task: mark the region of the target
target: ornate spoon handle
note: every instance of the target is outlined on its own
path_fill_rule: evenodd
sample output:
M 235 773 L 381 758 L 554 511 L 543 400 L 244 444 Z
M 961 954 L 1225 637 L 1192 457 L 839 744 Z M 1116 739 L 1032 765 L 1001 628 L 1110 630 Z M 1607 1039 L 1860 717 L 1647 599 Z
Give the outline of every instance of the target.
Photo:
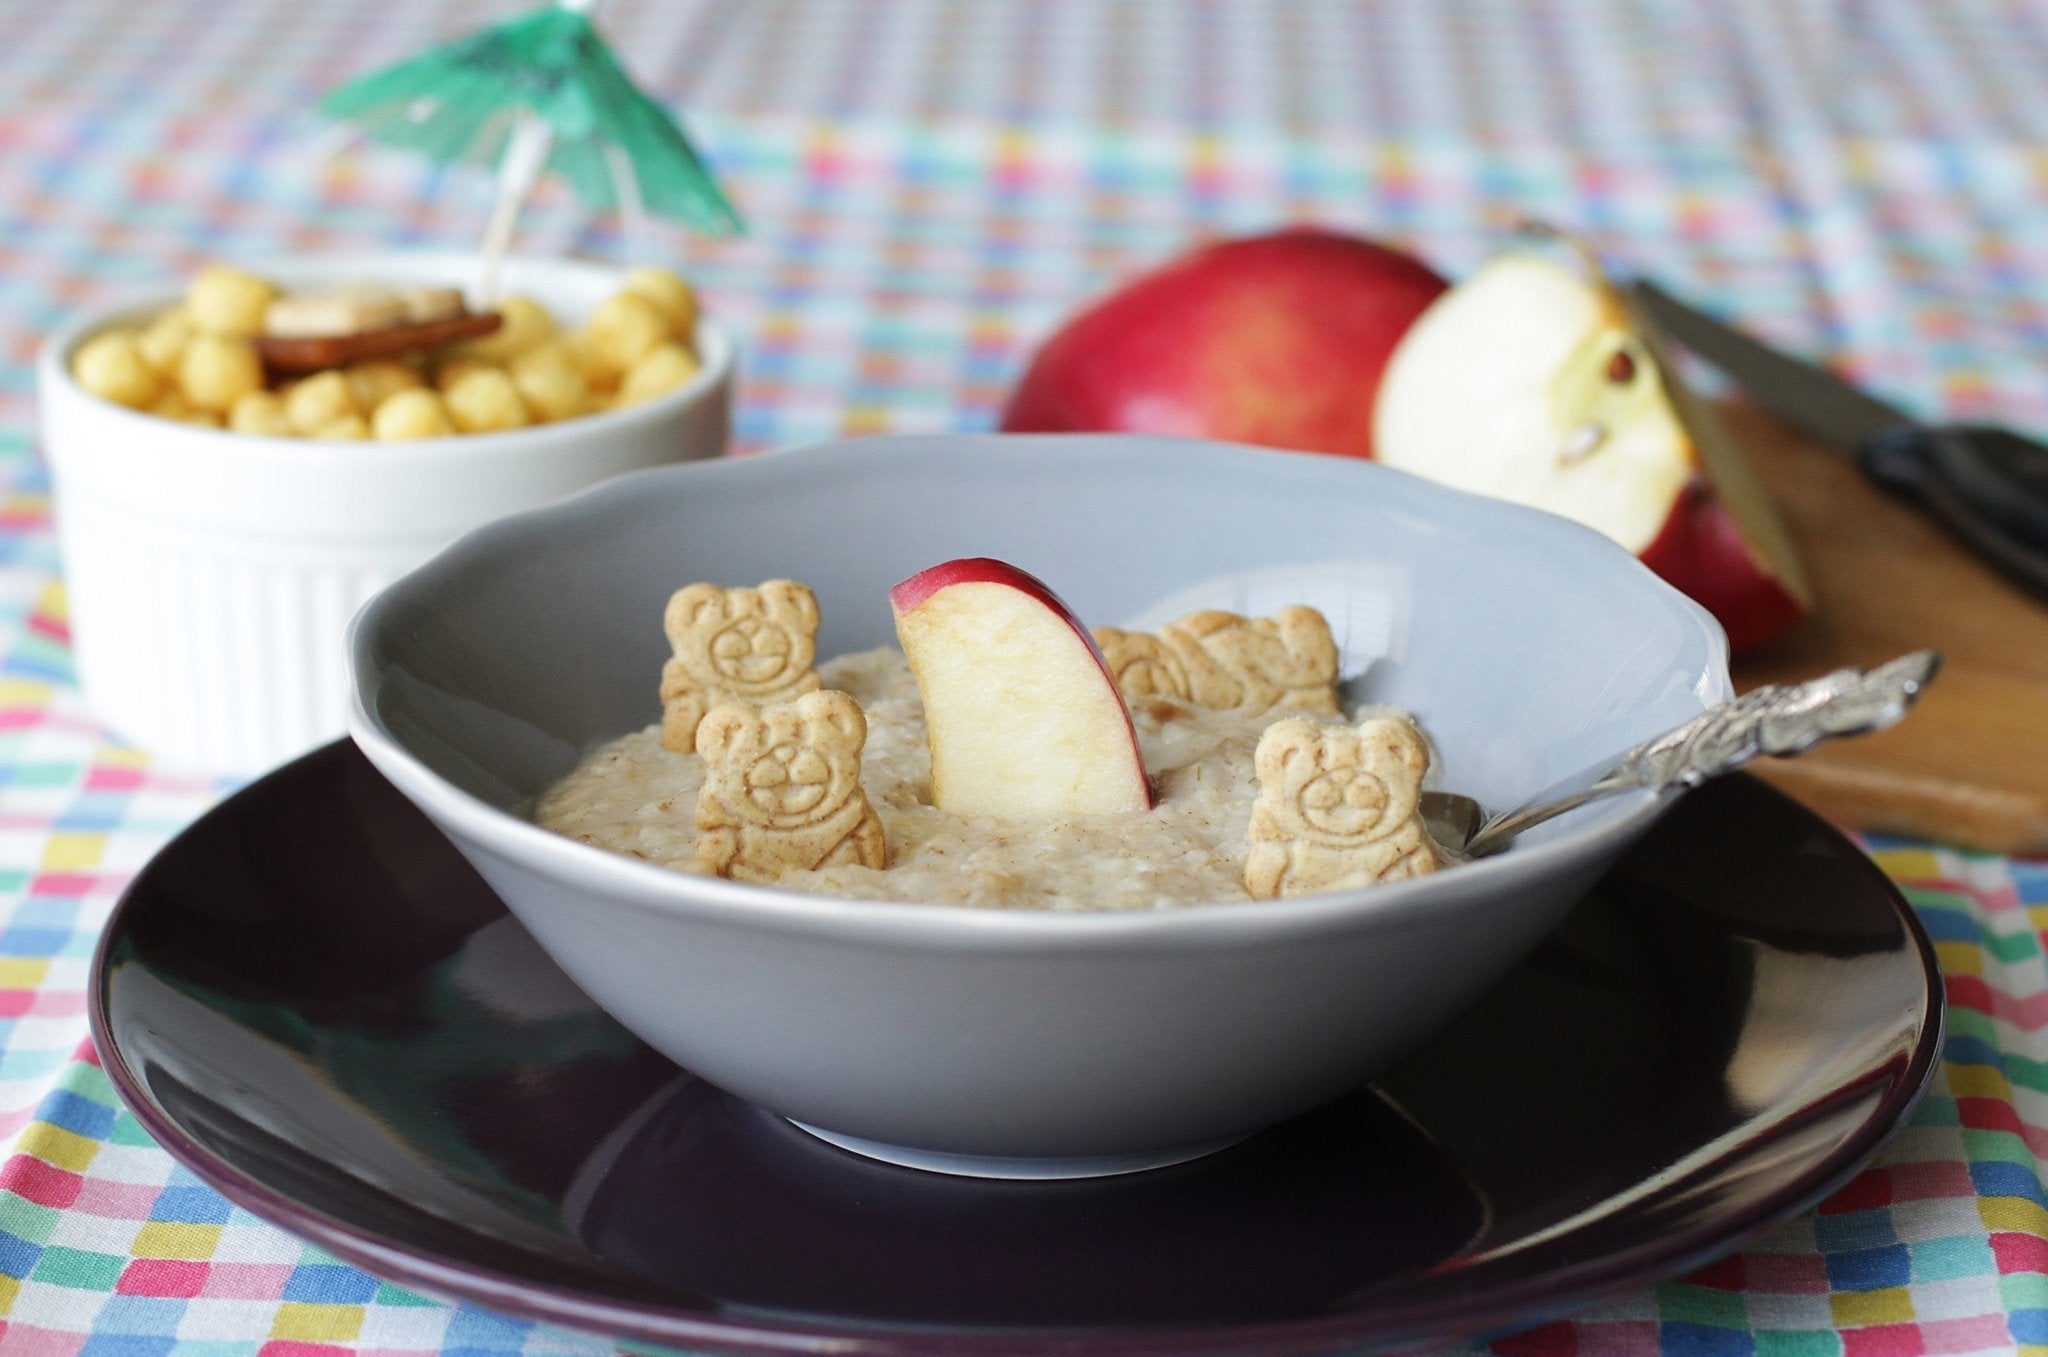
M 1682 725 L 1630 749 L 1615 762 L 1566 779 L 1523 806 L 1491 817 L 1471 838 L 1464 851 L 1475 858 L 1496 850 L 1527 828 L 1593 800 L 1635 788 L 1667 793 L 1689 788 L 1739 768 L 1761 755 L 1790 756 L 1833 737 L 1870 733 L 1899 721 L 1939 668 L 1940 654 L 1923 649 L 1868 670 L 1846 667 L 1796 685 L 1765 685 L 1710 709 Z

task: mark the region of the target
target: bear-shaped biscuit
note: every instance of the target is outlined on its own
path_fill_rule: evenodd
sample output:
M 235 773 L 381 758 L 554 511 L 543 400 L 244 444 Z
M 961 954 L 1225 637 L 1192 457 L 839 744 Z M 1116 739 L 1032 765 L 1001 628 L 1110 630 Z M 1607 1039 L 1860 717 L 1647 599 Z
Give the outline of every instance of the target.
M 1352 727 L 1286 717 L 1265 729 L 1254 760 L 1260 786 L 1251 819 L 1244 883 L 1253 898 L 1271 898 L 1366 885 L 1429 873 L 1441 864 L 1419 816 L 1419 795 L 1429 758 L 1424 740 L 1412 723 L 1398 716 L 1377 716 Z
M 861 786 L 861 754 L 867 735 L 866 717 L 853 697 L 835 690 L 819 690 L 768 708 L 733 701 L 713 708 L 696 728 L 696 744 L 706 763 L 706 778 L 697 799 L 697 869 L 741 881 L 769 884 L 788 872 L 849 863 L 881 870 L 887 861 L 884 828 Z
M 819 611 L 813 591 L 798 581 L 776 579 L 751 588 L 727 588 L 708 583 L 694 583 L 674 592 L 665 609 L 664 626 L 674 652 L 661 671 L 660 696 L 663 704 L 662 745 L 680 754 L 695 751 L 697 725 L 711 708 L 729 700 L 765 704 L 788 700 L 818 689 L 821 683 L 813 668 Z
M 1106 627 L 1092 632 L 1127 702 L 1158 696 L 1209 709 L 1255 715 L 1277 708 L 1337 715 L 1338 651 L 1326 619 L 1314 608 L 1291 604 L 1268 618 L 1249 618 L 1222 610 L 1200 610 L 1163 626 L 1157 633 L 1131 632 Z

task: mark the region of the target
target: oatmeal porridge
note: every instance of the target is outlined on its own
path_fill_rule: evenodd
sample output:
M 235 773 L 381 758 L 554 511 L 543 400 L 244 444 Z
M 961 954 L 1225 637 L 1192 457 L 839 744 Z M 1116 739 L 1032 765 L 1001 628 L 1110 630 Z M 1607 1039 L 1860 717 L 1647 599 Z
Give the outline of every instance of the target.
M 902 652 L 887 646 L 819 664 L 822 685 L 854 696 L 866 713 L 868 730 L 861 781 L 886 830 L 890 861 L 885 871 L 847 864 L 787 873 L 779 886 L 843 897 L 1076 910 L 1134 908 L 1248 898 L 1243 878 L 1252 808 L 1259 788 L 1252 757 L 1261 735 L 1285 711 L 1246 716 L 1154 698 L 1132 701 L 1131 714 L 1159 802 L 1154 811 L 1032 824 L 957 816 L 930 805 L 930 770 L 919 691 Z M 534 816 L 545 827 L 596 846 L 684 870 L 693 870 L 697 836 L 694 808 L 706 775 L 704 759 L 663 748 L 659 726 L 651 726 L 604 745 L 543 797 Z

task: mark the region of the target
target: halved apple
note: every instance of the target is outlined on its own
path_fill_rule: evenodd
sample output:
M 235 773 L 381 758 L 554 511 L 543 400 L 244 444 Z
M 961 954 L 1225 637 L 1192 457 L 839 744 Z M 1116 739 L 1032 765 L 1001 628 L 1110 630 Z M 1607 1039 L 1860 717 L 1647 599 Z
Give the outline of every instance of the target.
M 1010 564 L 989 558 L 964 558 L 937 564 L 897 584 L 889 594 L 897 631 L 922 695 L 931 757 L 934 804 L 953 813 L 1016 819 L 1049 819 L 1146 810 L 1154 803 L 1129 711 L 1089 631 L 1043 582 Z
M 1738 651 L 1768 640 L 1811 611 L 1811 593 L 1789 537 L 1767 496 L 1708 406 L 1693 393 L 1621 292 L 1589 262 L 1577 269 L 1530 248 L 1499 254 L 1439 298 L 1404 335 L 1389 362 L 1374 407 L 1374 446 L 1381 462 L 1448 484 L 1562 514 L 1606 534 L 1715 615 Z

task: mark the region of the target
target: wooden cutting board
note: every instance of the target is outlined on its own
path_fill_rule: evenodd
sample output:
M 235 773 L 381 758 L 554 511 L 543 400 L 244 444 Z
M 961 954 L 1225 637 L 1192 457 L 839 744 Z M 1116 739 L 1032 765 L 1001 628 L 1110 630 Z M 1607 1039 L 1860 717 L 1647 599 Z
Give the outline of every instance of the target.
M 1821 746 L 1793 759 L 1760 759 L 1750 769 L 1836 823 L 1854 830 L 1893 833 L 2010 855 L 2048 856 L 2048 608 L 1980 564 L 1930 520 L 1870 485 L 1850 462 L 1750 406 L 1732 402 L 1719 412 L 1774 497 L 1802 554 L 1819 603 L 1813 615 L 1767 646 L 1736 658 L 1737 687 L 1807 679 L 1844 664 L 1871 665 L 1924 646 L 1942 651 L 1944 667 L 1903 722 L 1889 731 Z

